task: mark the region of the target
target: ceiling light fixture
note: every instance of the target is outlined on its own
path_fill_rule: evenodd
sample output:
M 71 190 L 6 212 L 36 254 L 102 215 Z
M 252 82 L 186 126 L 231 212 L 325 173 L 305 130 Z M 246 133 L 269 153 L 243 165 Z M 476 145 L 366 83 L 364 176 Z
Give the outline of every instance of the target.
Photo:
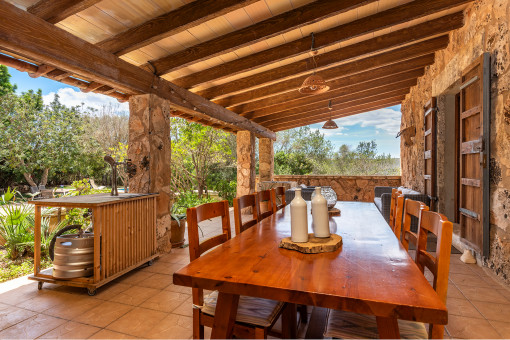
M 304 81 L 298 91 L 303 94 L 317 94 L 324 93 L 328 91 L 330 87 L 328 86 L 323 78 L 315 73 L 315 69 L 317 68 L 317 64 L 314 57 L 318 52 L 314 46 L 314 32 L 311 33 L 312 38 L 311 51 L 310 50 L 314 68 L 313 74 L 307 77 Z
M 331 116 L 331 112 L 333 109 L 332 105 L 332 101 L 330 100 L 328 105 L 328 109 L 330 112 L 330 117 L 323 126 L 322 128 L 325 129 L 337 129 L 338 127 L 336 123 L 332 120 Z

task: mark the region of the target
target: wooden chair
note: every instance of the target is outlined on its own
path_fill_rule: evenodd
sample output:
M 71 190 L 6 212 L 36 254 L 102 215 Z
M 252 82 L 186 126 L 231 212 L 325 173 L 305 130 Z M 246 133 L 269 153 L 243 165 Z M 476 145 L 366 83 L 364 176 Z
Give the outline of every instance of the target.
M 228 201 L 209 203 L 187 209 L 187 215 L 189 246 L 190 260 L 193 261 L 197 259 L 205 252 L 225 242 L 231 238 L 229 211 Z M 295 305 L 287 304 L 276 301 L 245 296 L 240 296 L 236 321 L 234 328 L 234 336 L 241 338 L 266 338 L 268 333 L 284 310 L 286 314 L 282 319 L 282 330 L 288 332 L 283 335 L 291 337 L 291 324 L 295 325 Z M 213 327 L 218 292 L 216 291 L 204 297 L 203 289 L 192 288 L 193 308 L 193 338 L 204 339 L 204 326 Z M 221 233 L 201 242 L 199 238 L 198 223 L 216 217 L 221 217 L 222 227 Z
M 274 207 L 271 195 L 271 190 L 265 190 L 263 191 L 257 192 L 255 193 L 256 197 L 257 210 L 258 216 L 258 221 L 260 221 L 265 218 L 272 215 L 275 211 L 274 212 Z
M 418 232 L 418 237 L 416 263 L 423 274 L 425 266 L 434 274 L 433 286 L 434 289 L 446 305 L 450 257 L 452 238 L 452 223 L 443 215 L 423 209 L 420 212 L 420 220 Z M 371 339 L 378 338 L 378 330 L 375 316 L 334 310 L 330 310 L 328 316 L 327 325 L 325 336 L 337 338 L 369 338 Z M 443 338 L 444 329 L 444 325 L 429 325 L 429 332 L 424 323 L 402 320 L 398 320 L 401 339 L 420 339 L 427 338 L 434 339 Z M 427 236 L 429 232 L 437 236 L 437 245 L 435 255 L 427 252 Z
M 404 195 L 400 195 L 397 197 L 396 204 L 396 209 L 394 226 L 393 231 L 398 239 L 400 240 L 401 236 L 402 222 L 403 219 L 404 205 L 405 200 Z
M 411 224 L 413 216 L 419 220 L 421 211 L 428 211 L 429 209 L 425 203 L 409 199 L 406 199 L 404 205 L 404 212 L 402 230 L 402 238 L 401 240 L 402 244 L 407 251 L 409 251 L 409 243 L 413 244 L 416 248 L 417 244 L 417 234 L 411 230 Z
M 275 212 L 279 210 L 284 208 L 286 206 L 285 193 L 285 188 L 283 187 L 277 187 L 271 190 L 271 197 L 273 204 L 273 211 Z M 282 203 L 278 205 L 277 195 L 278 197 L 279 195 L 281 202 Z
M 238 198 L 234 198 L 233 203 L 234 211 L 235 227 L 236 235 L 240 234 L 240 233 L 258 223 L 257 204 L 255 194 L 248 194 Z M 251 207 L 252 211 L 253 219 L 250 220 L 243 223 L 242 218 L 242 209 L 246 208 Z
M 395 217 L 396 213 L 396 209 L 397 197 L 401 195 L 403 193 L 394 187 L 392 190 L 390 208 L 390 213 L 389 224 L 392 229 L 394 229 L 395 225 L 396 218 Z

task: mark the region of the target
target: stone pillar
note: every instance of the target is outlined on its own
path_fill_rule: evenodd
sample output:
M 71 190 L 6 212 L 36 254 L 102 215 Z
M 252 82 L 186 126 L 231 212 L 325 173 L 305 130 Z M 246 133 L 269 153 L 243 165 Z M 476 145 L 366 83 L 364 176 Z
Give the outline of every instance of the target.
M 259 182 L 266 181 L 272 181 L 274 172 L 274 155 L 273 140 L 266 138 L 260 138 L 259 141 Z
M 249 131 L 238 131 L 237 134 L 237 196 L 245 195 L 254 192 L 255 186 L 255 135 Z
M 129 171 L 129 191 L 136 193 L 159 193 L 160 195 L 157 201 L 157 236 L 158 252 L 169 252 L 171 248 L 170 238 L 171 230 L 171 218 L 170 214 L 171 202 L 170 178 L 171 154 L 170 129 L 170 107 L 169 102 L 155 95 L 131 95 L 129 102 L 130 111 L 129 124 L 129 140 L 128 157 L 131 161 L 132 165 Z

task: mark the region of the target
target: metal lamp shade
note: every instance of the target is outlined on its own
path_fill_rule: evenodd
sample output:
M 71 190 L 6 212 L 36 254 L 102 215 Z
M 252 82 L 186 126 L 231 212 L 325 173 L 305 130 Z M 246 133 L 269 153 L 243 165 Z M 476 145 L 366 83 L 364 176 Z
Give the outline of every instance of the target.
M 336 123 L 331 119 L 329 119 L 323 126 L 322 128 L 325 129 L 337 129 L 338 127 Z
M 330 87 L 326 85 L 326 83 L 322 77 L 318 75 L 313 74 L 305 79 L 299 90 L 300 93 L 305 94 L 317 94 L 324 93 L 328 91 Z

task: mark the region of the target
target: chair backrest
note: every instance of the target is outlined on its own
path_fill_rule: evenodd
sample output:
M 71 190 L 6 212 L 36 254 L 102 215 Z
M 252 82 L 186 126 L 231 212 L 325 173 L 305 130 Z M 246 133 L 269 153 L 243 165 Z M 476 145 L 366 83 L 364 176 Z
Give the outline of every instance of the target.
M 396 213 L 396 209 L 397 197 L 401 195 L 402 193 L 397 188 L 393 188 L 392 190 L 390 206 L 390 213 L 389 224 L 392 229 L 394 229 L 395 225 L 395 221 L 396 221 L 395 217 Z
M 250 194 L 235 198 L 234 197 L 233 204 L 234 210 L 235 230 L 237 235 L 256 224 L 258 221 L 257 204 L 255 194 Z M 251 207 L 251 211 L 253 218 L 243 223 L 242 218 L 242 210 Z
M 285 188 L 283 187 L 276 187 L 271 190 L 272 199 L 273 205 L 273 211 L 275 212 L 285 207 L 286 205 L 285 192 Z M 278 204 L 278 199 L 280 199 L 281 204 Z
M 404 212 L 402 230 L 402 243 L 406 250 L 409 250 L 409 242 L 416 246 L 417 244 L 417 233 L 411 232 L 411 225 L 412 217 L 420 219 L 420 214 L 422 210 L 427 211 L 429 210 L 428 206 L 422 202 L 417 201 L 409 199 L 406 199 L 404 205 Z
M 200 257 L 205 252 L 216 246 L 225 242 L 231 238 L 230 223 L 229 208 L 228 201 L 224 200 L 224 201 L 203 204 L 199 206 L 187 209 L 187 220 L 190 260 L 192 261 Z M 199 237 L 199 223 L 203 221 L 215 217 L 221 217 L 221 225 L 222 229 L 220 234 L 217 235 L 200 242 Z M 203 305 L 203 289 L 197 288 L 192 288 L 192 295 L 193 303 L 200 306 Z
M 265 191 L 255 192 L 257 205 L 258 221 L 260 221 L 265 218 L 272 215 L 274 213 L 273 208 L 273 203 L 271 197 L 271 191 L 269 190 L 263 190 Z
M 434 289 L 445 304 L 447 296 L 449 269 L 453 226 L 444 215 L 423 209 L 421 212 L 418 234 L 418 238 L 415 262 L 423 273 L 425 267 L 429 269 L 434 276 L 433 285 Z M 444 325 L 430 325 L 429 332 L 429 338 L 435 339 L 443 336 L 444 329 Z M 436 244 L 435 255 L 427 251 L 427 239 L 428 233 L 434 234 L 437 238 L 437 246 Z
M 396 200 L 396 209 L 394 226 L 393 231 L 398 239 L 400 240 L 401 236 L 403 214 L 404 212 L 404 204 L 405 200 L 404 195 L 399 195 Z

